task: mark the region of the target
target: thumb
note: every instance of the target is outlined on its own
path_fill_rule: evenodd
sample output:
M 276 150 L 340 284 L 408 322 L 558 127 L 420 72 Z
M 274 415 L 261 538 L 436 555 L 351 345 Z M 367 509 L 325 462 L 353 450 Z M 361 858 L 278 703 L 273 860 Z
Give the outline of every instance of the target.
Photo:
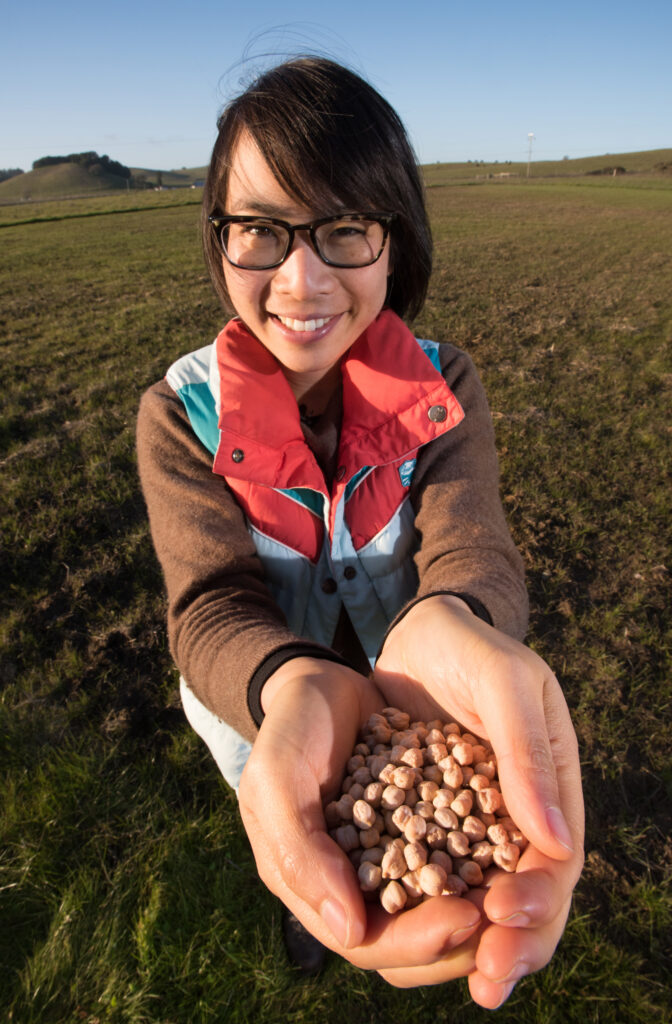
M 549 669 L 541 687 L 537 689 L 538 700 L 530 700 L 531 689 L 524 686 L 498 687 L 489 693 L 487 712 L 481 716 L 497 758 L 498 774 L 507 810 L 533 845 L 547 856 L 557 860 L 567 860 L 574 854 L 574 841 L 566 816 L 570 809 L 563 806 L 561 793 L 573 791 L 569 777 L 578 767 L 575 736 L 567 708 L 558 684 Z
M 301 873 L 300 895 L 294 887 L 288 884 L 294 877 L 293 864 L 290 878 L 285 872 L 284 878 L 288 887 L 305 905 L 305 923 L 309 927 L 312 916 L 317 914 L 322 925 L 327 928 L 340 947 L 347 950 L 362 944 L 366 930 L 366 914 L 361 893 L 351 864 L 346 856 L 333 840 L 323 831 L 315 831 L 306 838 L 304 865 L 309 875 L 309 883 L 304 882 Z M 294 912 L 301 919 L 304 915 L 303 908 L 298 905 Z
M 302 793 L 300 805 L 297 793 L 286 787 L 281 793 L 269 787 L 264 791 L 252 783 L 252 791 L 257 794 L 253 805 L 241 802 L 241 815 L 251 843 L 261 880 L 295 915 L 314 936 L 332 949 L 349 949 L 362 944 L 366 929 L 366 914 L 362 897 L 353 868 L 346 855 L 327 833 L 317 786 L 313 794 Z

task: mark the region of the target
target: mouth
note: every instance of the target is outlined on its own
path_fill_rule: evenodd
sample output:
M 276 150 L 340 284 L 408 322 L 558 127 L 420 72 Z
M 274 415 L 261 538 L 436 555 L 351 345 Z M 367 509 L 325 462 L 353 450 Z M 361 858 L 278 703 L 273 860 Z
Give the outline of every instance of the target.
M 327 326 L 334 318 L 334 316 L 321 317 L 317 317 L 306 320 L 302 320 L 274 314 L 274 317 L 284 326 L 290 330 L 301 333 L 313 332 Z

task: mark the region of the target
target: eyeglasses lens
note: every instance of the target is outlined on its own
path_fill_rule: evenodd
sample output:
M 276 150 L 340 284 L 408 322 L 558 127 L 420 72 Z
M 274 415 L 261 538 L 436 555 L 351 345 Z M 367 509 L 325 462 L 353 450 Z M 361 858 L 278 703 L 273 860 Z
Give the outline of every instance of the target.
M 322 257 L 332 263 L 352 267 L 362 267 L 375 261 L 379 255 L 384 241 L 384 229 L 377 221 L 367 220 L 338 220 L 320 226 L 315 232 L 318 251 Z
M 225 227 L 222 233 L 222 244 L 229 259 L 236 265 L 247 268 L 260 268 L 269 266 L 282 260 L 288 245 L 289 233 L 280 226 L 266 223 L 260 220 L 240 223 L 231 223 Z

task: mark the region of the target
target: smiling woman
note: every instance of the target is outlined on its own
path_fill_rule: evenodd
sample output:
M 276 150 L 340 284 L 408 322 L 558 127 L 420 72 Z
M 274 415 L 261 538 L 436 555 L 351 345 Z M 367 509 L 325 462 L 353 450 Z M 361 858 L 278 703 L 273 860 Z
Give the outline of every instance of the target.
M 506 999 L 517 979 L 547 963 L 562 932 L 581 864 L 582 802 L 575 738 L 561 692 L 548 666 L 520 643 L 528 621 L 522 562 L 511 541 L 500 501 L 494 438 L 485 396 L 470 358 L 453 347 L 415 338 L 403 320 L 420 311 L 431 271 L 431 242 L 418 167 L 401 122 L 383 98 L 353 72 L 321 58 L 301 58 L 272 69 L 230 104 L 222 116 L 203 198 L 203 240 L 212 282 L 233 316 L 213 343 L 179 359 L 142 400 L 138 426 L 138 459 L 152 533 L 167 584 L 170 647 L 180 670 L 184 710 L 238 797 L 260 876 L 292 913 L 285 933 L 292 962 L 313 971 L 328 948 L 400 987 L 434 984 L 469 974 L 473 998 L 492 1008 Z M 402 934 L 362 900 L 353 865 L 328 832 L 321 806 L 338 791 L 356 732 L 372 715 L 393 704 L 418 721 L 454 721 L 493 744 L 507 807 L 529 840 L 518 875 L 493 881 L 468 899 L 440 893 L 407 913 Z
M 215 287 L 226 305 L 228 296 L 221 266 L 221 249 L 207 222 L 211 214 L 252 212 L 258 215 L 286 219 L 290 208 L 264 203 L 262 196 L 240 196 L 235 199 L 257 199 L 254 209 L 231 205 L 234 197 L 227 196 L 234 152 L 243 133 L 253 140 L 277 185 L 286 194 L 291 206 L 313 211 L 316 217 L 356 211 L 397 211 L 391 239 L 391 258 L 394 265 L 397 252 L 404 255 L 405 272 L 392 280 L 387 304 L 401 316 L 415 317 L 423 305 L 431 266 L 431 236 L 424 200 L 424 192 L 414 155 L 398 115 L 380 95 L 350 71 L 320 59 L 305 59 L 273 69 L 226 109 L 219 120 L 219 133 L 213 152 L 203 200 L 203 236 L 205 253 Z

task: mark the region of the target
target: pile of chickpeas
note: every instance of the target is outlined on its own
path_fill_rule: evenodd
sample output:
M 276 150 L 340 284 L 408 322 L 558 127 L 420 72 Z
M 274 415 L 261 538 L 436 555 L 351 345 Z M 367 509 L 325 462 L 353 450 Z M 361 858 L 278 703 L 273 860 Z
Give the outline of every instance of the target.
M 507 812 L 498 781 L 494 750 L 452 722 L 411 722 L 408 714 L 396 708 L 386 708 L 370 717 L 348 762 L 341 797 L 323 808 L 329 833 L 350 858 L 357 871 L 360 887 L 369 898 L 378 898 L 388 913 L 411 908 L 426 898 L 438 895 L 462 895 L 470 888 L 483 884 L 483 872 L 492 866 L 513 872 L 528 841 Z

